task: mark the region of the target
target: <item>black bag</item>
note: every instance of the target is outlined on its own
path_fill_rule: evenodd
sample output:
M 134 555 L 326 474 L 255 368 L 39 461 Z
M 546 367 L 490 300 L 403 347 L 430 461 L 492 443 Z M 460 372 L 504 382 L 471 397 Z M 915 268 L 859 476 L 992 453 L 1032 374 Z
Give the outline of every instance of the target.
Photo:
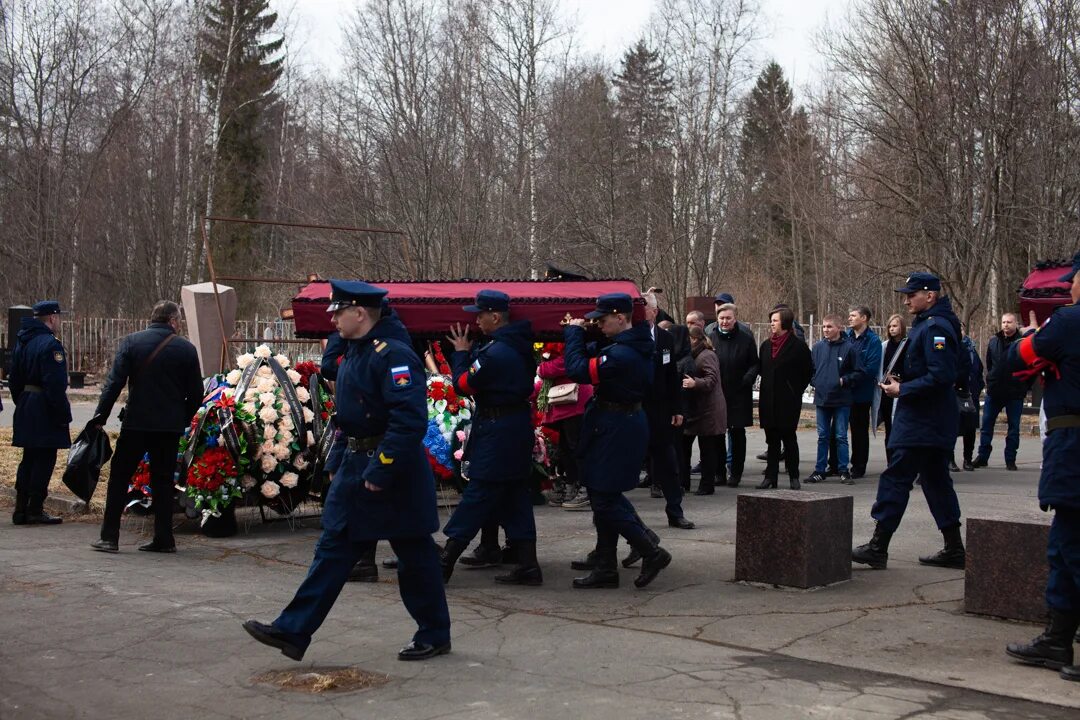
M 67 464 L 63 477 L 63 484 L 83 501 L 89 503 L 98 483 L 102 466 L 111 458 L 113 452 L 106 431 L 95 426 L 87 426 L 78 436 L 68 453 Z
M 963 391 L 957 391 L 957 399 L 959 410 L 959 419 L 958 436 L 962 436 L 971 432 L 978 430 L 979 418 L 978 409 L 970 393 Z

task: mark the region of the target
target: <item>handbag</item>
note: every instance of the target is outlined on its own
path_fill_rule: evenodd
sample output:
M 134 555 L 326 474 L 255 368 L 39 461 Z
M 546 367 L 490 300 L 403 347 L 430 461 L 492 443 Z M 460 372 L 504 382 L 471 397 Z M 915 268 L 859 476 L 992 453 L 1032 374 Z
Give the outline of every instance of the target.
M 553 385 L 548 391 L 548 405 L 553 406 L 577 404 L 579 395 L 579 387 L 577 383 L 562 383 L 564 384 Z

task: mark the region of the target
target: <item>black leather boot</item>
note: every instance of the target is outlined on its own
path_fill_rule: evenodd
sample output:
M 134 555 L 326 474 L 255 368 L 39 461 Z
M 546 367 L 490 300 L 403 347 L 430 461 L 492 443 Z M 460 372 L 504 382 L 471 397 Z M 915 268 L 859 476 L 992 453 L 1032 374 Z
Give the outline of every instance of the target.
M 790 475 L 789 478 L 789 485 L 791 490 L 800 490 L 801 488 L 800 479 L 798 475 Z
M 502 552 L 497 543 L 494 545 L 488 545 L 482 542 L 474 548 L 473 552 L 462 556 L 460 559 L 460 564 L 470 569 L 479 569 L 495 567 L 502 563 Z
M 455 563 L 468 547 L 466 543 L 454 538 L 448 538 L 440 554 L 444 584 L 448 582 L 452 575 Z
M 44 497 L 34 496 L 28 496 L 25 520 L 25 524 L 30 525 L 57 525 L 63 522 L 61 518 L 52 516 L 43 509 Z
M 540 586 L 543 582 L 543 578 L 536 554 L 536 541 L 514 540 L 513 547 L 519 563 L 507 574 L 494 577 L 496 583 L 514 585 Z
M 778 487 L 778 480 L 776 477 L 772 477 L 766 476 L 757 487 L 757 489 L 774 489 Z
M 1049 669 L 1060 670 L 1073 664 L 1073 642 L 1074 636 L 1080 626 L 1080 613 L 1066 612 L 1050 609 L 1048 625 L 1042 634 L 1032 640 L 1030 644 L 1009 644 L 1005 650 L 1008 655 L 1026 664 L 1041 666 Z M 1074 667 L 1069 673 L 1076 672 Z
M 964 569 L 966 554 L 962 539 L 960 525 L 942 531 L 944 544 L 943 549 L 933 555 L 920 557 L 919 562 L 926 565 L 958 569 Z
M 597 550 L 595 549 L 587 554 L 584 559 L 571 561 L 571 567 L 573 570 L 588 571 L 595 569 L 597 565 Z
M 12 523 L 15 525 L 22 525 L 26 523 L 27 495 L 23 492 L 17 489 L 15 507 L 12 516 Z
M 572 587 L 576 589 L 594 589 L 615 588 L 619 587 L 619 575 L 617 567 L 617 547 L 618 535 L 607 532 L 598 532 L 596 549 L 588 555 L 593 559 L 594 565 L 588 575 L 572 579 Z
M 627 557 L 623 559 L 621 564 L 625 568 L 633 567 L 637 562 L 641 560 L 642 555 L 637 548 L 631 546 L 631 550 Z M 652 545 L 657 546 L 660 544 L 660 538 L 649 528 L 645 526 L 645 533 Z
M 884 530 L 878 524 L 870 541 L 866 544 L 856 547 L 851 554 L 853 562 L 869 565 L 872 569 L 886 569 L 888 557 L 888 548 L 892 533 Z
M 670 564 L 672 556 L 648 535 L 641 538 L 631 541 L 632 546 L 643 558 L 642 567 L 638 576 L 634 581 L 635 587 L 644 588 L 654 580 L 660 572 Z
M 355 582 L 378 582 L 378 569 L 375 559 L 375 548 L 373 547 L 370 551 L 366 552 L 359 558 L 354 566 L 349 573 L 348 580 Z

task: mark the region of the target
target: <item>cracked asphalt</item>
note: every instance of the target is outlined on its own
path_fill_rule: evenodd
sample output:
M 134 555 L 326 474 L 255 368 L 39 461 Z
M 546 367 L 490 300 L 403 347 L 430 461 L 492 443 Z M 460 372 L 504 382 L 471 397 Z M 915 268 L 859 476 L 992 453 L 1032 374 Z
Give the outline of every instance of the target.
M 1005 643 L 1037 635 L 1037 626 L 963 614 L 963 572 L 919 566 L 917 558 L 942 542 L 921 496 L 916 493 L 891 548 L 889 570 L 872 571 L 856 566 L 851 581 L 811 592 L 733 583 L 735 557 L 735 495 L 753 490 L 762 464 L 751 459 L 742 488 L 685 500 L 687 515 L 699 525 L 692 532 L 666 528 L 662 502 L 636 490 L 630 498 L 676 559 L 647 590 L 633 589 L 631 569 L 622 571 L 623 586 L 615 591 L 573 591 L 569 561 L 591 548 L 590 514 L 538 507 L 539 551 L 546 582 L 539 588 L 495 587 L 491 571 L 458 569 L 448 589 L 453 627 L 453 653 L 424 663 L 398 663 L 396 653 L 414 629 L 398 598 L 394 575 L 384 570 L 378 584 L 349 584 L 300 664 L 252 641 L 239 626 L 247 617 L 270 621 L 291 596 L 307 569 L 317 532 L 317 519 L 261 524 L 257 515 L 245 516 L 241 534 L 231 539 L 206 539 L 192 523 L 178 526 L 176 556 L 134 552 L 151 527 L 142 517 L 125 519 L 120 555 L 95 554 L 86 546 L 98 533 L 93 518 L 52 528 L 0 526 L 0 718 L 306 718 L 317 714 L 347 718 L 577 718 L 631 720 L 638 718 L 957 718 L 1080 718 L 1080 684 L 1065 683 L 1053 672 L 1013 664 L 1002 653 Z M 1005 472 L 999 457 L 989 469 L 955 476 L 965 516 L 1036 510 L 1038 441 L 1023 437 L 1019 472 Z M 274 670 L 314 670 L 353 667 L 390 676 L 386 685 L 356 692 L 304 694 L 256 683 L 253 677 Z M 814 490 L 855 496 L 854 543 L 869 537 L 875 482 L 869 478 L 852 487 L 829 483 Z M 800 436 L 805 468 L 814 437 L 805 431 Z M 877 440 L 871 467 L 880 469 L 884 455 Z M 761 450 L 760 432 L 751 432 L 750 453 Z

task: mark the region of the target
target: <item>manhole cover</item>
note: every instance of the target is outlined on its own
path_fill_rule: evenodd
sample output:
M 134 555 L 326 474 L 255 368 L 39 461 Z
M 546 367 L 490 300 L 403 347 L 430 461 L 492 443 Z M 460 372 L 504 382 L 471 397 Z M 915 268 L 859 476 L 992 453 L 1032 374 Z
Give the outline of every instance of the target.
M 380 686 L 389 682 L 389 676 L 381 673 L 372 673 L 357 668 L 346 667 L 342 668 L 310 668 L 303 670 L 271 671 L 257 675 L 252 680 L 256 683 L 272 685 L 282 690 L 312 693 L 335 692 L 351 692 Z

